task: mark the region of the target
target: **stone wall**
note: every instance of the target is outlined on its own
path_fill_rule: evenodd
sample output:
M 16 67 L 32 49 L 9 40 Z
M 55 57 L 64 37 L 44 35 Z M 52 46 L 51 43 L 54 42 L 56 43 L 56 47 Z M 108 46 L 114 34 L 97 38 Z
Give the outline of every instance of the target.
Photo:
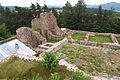
M 87 41 L 87 42 L 82 40 L 80 42 L 81 45 L 94 46 L 96 47 L 97 46 L 97 42 L 95 42 Z
M 117 37 L 119 36 L 120 38 L 120 34 L 106 33 L 101 33 L 93 32 L 85 31 L 77 30 L 73 30 L 72 29 L 73 33 L 82 33 L 86 34 L 84 40 L 81 40 L 80 43 L 81 45 L 92 46 L 99 47 L 97 46 L 107 48 L 117 49 L 120 49 L 120 44 L 118 44 L 118 42 L 116 38 Z M 95 42 L 93 42 L 89 41 L 89 37 L 92 36 L 96 36 L 94 35 L 99 35 L 110 36 L 112 41 L 112 43 L 102 43 L 104 44 L 100 43 L 102 44 Z M 67 32 L 72 31 L 70 29 L 65 29 L 64 32 Z
M 55 52 L 59 50 L 61 48 L 68 43 L 68 39 L 66 38 L 64 38 L 64 39 L 56 43 L 47 50 L 44 52 L 40 54 L 40 56 L 44 56 L 46 52 L 54 51 Z
M 111 34 L 111 38 L 113 43 L 118 43 L 118 42 L 115 35 L 113 34 Z
M 35 47 L 39 47 L 37 46 L 46 42 L 46 38 L 45 38 L 37 32 L 30 29 L 31 28 L 26 27 L 22 27 L 16 30 L 17 39 L 19 40 L 26 45 L 31 48 Z
M 54 39 L 52 38 L 56 39 L 58 37 L 62 36 L 64 34 L 62 30 L 58 27 L 56 19 L 54 15 L 52 14 L 54 13 L 49 12 L 45 12 L 40 14 L 40 18 L 36 18 L 31 21 L 32 26 L 32 30 L 41 29 L 42 33 L 42 35 L 48 39 Z

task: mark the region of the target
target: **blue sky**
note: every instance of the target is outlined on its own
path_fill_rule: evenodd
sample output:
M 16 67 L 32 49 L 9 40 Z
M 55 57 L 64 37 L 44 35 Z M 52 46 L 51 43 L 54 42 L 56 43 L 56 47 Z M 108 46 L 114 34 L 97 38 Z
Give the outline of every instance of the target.
M 0 3 L 4 6 L 26 6 L 27 7 L 31 5 L 31 3 L 36 3 L 36 2 L 40 4 L 41 5 L 43 5 L 44 1 L 46 1 L 44 2 L 48 5 L 63 5 L 68 1 L 73 5 L 75 5 L 76 4 L 78 0 L 4 0 L 0 0 Z M 98 4 L 96 5 L 100 4 L 104 4 L 110 2 L 116 2 L 120 3 L 120 0 L 84 0 L 86 4 L 91 5 Z

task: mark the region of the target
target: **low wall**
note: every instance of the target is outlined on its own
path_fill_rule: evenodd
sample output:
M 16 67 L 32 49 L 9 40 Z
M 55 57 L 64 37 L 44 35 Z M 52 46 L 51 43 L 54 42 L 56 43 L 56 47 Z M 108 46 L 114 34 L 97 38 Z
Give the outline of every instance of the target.
M 64 38 L 64 39 L 56 43 L 47 50 L 44 52 L 40 54 L 40 56 L 44 56 L 46 52 L 54 51 L 55 53 L 57 51 L 62 47 L 68 43 L 68 39 L 66 38 Z
M 115 35 L 113 34 L 111 34 L 111 38 L 113 43 L 118 43 L 118 42 Z
M 103 33 L 93 32 L 85 31 L 77 30 L 73 30 L 74 33 L 88 33 L 98 35 L 110 35 L 114 33 Z M 116 36 L 120 36 L 120 34 L 113 34 Z
M 95 46 L 96 47 L 97 46 L 97 42 L 85 41 L 81 40 L 80 43 L 82 45 L 91 46 Z
M 82 45 L 91 46 L 96 46 L 94 47 L 98 46 L 106 48 L 115 49 L 120 49 L 120 44 L 118 44 L 118 42 L 116 38 L 116 37 L 120 36 L 120 34 L 106 33 L 101 33 L 93 32 L 83 31 L 77 30 L 73 30 L 74 33 L 82 33 L 86 34 L 85 39 L 80 41 L 81 46 Z M 100 44 L 96 42 L 93 42 L 89 41 L 89 37 L 93 35 L 99 35 L 110 36 L 111 37 L 112 43 L 102 43 Z
M 119 44 L 111 43 L 104 43 L 103 46 L 105 48 L 118 49 L 120 49 L 120 45 Z

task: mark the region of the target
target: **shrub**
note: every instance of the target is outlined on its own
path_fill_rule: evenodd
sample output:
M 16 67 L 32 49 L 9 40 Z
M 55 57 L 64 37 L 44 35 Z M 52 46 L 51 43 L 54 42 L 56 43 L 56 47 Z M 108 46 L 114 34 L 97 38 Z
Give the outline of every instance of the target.
M 9 30 L 8 30 L 6 25 L 5 24 L 1 24 L 0 27 L 0 40 L 3 40 L 8 38 L 11 37 L 11 34 Z
M 78 71 L 76 71 L 70 79 L 71 80 L 91 80 L 90 77 L 85 77 L 82 72 Z
M 46 54 L 44 58 L 43 65 L 43 66 L 50 71 L 51 71 L 56 68 L 58 67 L 58 60 L 55 55 L 54 52 L 50 52 L 46 53 Z
M 40 76 L 39 78 L 39 74 L 34 75 L 32 76 L 32 80 L 43 80 Z
M 53 73 L 55 74 L 51 74 L 51 80 L 60 80 L 60 75 L 59 77 L 58 73 Z

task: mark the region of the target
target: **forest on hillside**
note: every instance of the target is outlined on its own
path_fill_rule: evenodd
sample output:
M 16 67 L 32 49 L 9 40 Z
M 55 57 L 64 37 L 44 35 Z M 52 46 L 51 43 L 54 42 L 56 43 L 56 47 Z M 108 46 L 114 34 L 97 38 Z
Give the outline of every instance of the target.
M 13 35 L 15 35 L 15 31 L 20 27 L 24 26 L 31 27 L 31 21 L 33 18 L 40 17 L 39 14 L 43 12 L 52 12 L 55 16 L 57 19 L 57 20 L 59 27 L 63 27 L 76 30 L 81 30 L 97 32 L 111 33 L 115 33 L 119 34 L 120 32 L 120 17 L 113 11 L 115 10 L 103 10 L 101 5 L 100 5 L 98 10 L 96 11 L 98 12 L 94 12 L 87 8 L 85 3 L 82 1 L 78 1 L 75 6 L 72 6 L 68 1 L 65 5 L 62 9 L 63 10 L 57 10 L 53 8 L 48 8 L 48 7 L 45 3 L 44 6 L 40 6 L 38 3 L 34 4 L 30 4 L 32 5 L 29 7 L 20 7 L 16 6 L 15 9 L 16 10 L 10 10 L 8 7 L 4 8 L 2 7 L 4 6 L 0 6 L 0 40 L 2 40 L 12 36 Z

